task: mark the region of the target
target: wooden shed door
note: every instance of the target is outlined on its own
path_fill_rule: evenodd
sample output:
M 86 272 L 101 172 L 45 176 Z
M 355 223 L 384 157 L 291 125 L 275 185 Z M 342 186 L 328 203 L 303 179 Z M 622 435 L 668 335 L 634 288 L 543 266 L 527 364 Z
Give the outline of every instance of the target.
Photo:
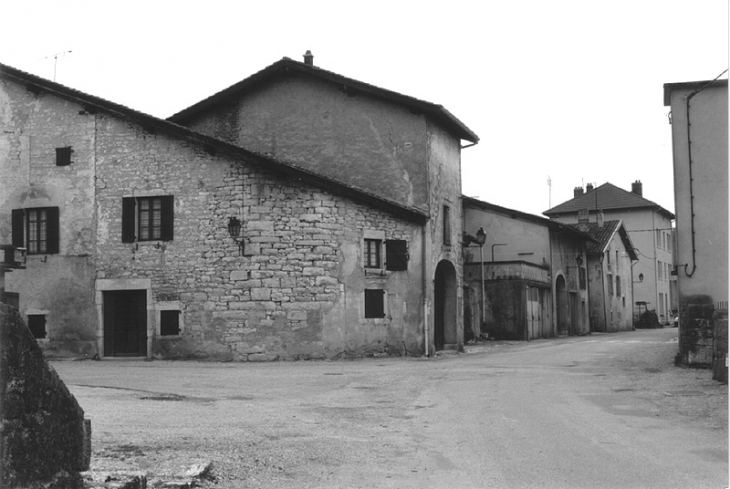
M 147 356 L 147 333 L 146 290 L 125 290 L 123 291 L 104 291 L 104 355 L 108 357 L 113 356 Z

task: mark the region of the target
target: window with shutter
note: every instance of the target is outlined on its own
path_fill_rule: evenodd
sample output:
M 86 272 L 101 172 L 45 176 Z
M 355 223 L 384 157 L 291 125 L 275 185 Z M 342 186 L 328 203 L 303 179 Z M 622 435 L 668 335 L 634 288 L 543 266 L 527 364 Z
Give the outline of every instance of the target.
M 381 240 L 375 239 L 364 239 L 364 268 L 381 268 L 380 252 L 381 244 Z
M 128 243 L 138 241 L 172 241 L 174 225 L 174 196 L 156 196 L 154 197 L 126 197 L 122 199 L 122 242 Z
M 39 254 L 59 254 L 59 207 L 46 207 L 42 208 L 12 209 L 12 244 L 17 247 L 26 247 L 28 255 Z
M 385 291 L 381 289 L 365 289 L 365 318 L 381 318 L 385 317 L 385 305 L 384 303 Z
M 409 257 L 407 241 L 403 240 L 386 240 L 386 269 L 392 271 L 403 271 L 408 269 L 408 265 Z

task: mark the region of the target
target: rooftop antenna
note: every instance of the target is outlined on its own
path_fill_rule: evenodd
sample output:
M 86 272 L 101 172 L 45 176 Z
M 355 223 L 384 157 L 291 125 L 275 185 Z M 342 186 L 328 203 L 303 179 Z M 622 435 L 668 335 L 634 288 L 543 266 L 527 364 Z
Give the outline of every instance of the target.
M 547 183 L 549 190 L 549 207 L 547 208 L 551 209 L 552 208 L 551 203 L 551 179 L 549 175 L 548 174 Z
M 70 50 L 68 51 L 62 52 L 54 54 L 55 55 L 47 56 L 45 59 L 52 57 L 54 58 L 54 74 L 53 79 L 54 83 L 56 81 L 56 77 L 57 61 L 58 57 L 73 52 Z

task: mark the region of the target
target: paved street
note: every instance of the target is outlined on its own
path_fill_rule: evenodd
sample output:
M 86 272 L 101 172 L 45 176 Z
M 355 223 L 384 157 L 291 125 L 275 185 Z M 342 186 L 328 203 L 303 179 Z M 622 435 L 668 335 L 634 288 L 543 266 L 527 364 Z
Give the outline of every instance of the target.
M 727 386 L 712 381 L 710 371 L 674 368 L 677 333 L 676 328 L 518 343 L 486 343 L 468 347 L 467 353 L 446 355 L 433 359 L 368 359 L 360 361 L 226 364 L 189 362 L 89 361 L 58 361 L 52 363 L 85 410 L 93 425 L 93 469 L 146 471 L 150 480 L 181 474 L 194 463 L 212 461 L 218 487 L 293 488 L 615 488 L 724 488 L 728 486 Z

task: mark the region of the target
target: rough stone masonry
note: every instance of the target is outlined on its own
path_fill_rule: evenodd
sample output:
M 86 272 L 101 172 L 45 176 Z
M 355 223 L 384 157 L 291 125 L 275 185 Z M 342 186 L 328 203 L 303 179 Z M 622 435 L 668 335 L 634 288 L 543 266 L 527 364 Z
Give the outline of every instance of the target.
M 41 350 L 17 311 L 6 305 L 0 303 L 0 483 L 3 488 L 33 488 L 38 487 L 71 488 L 83 487 L 83 481 L 79 472 L 89 470 L 91 449 L 91 421 L 84 418 L 84 412 L 55 371 L 44 359 Z

